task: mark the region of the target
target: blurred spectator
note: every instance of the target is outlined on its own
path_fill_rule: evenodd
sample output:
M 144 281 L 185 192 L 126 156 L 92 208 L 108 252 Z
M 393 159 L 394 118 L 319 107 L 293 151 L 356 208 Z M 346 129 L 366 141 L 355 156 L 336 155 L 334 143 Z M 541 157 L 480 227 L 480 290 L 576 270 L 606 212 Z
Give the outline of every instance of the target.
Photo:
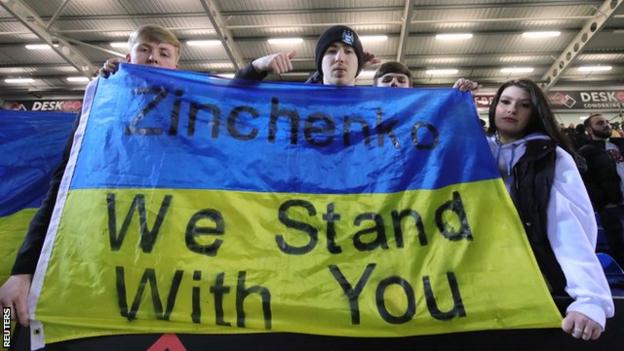
M 574 146 L 577 151 L 579 149 L 589 141 L 589 137 L 586 133 L 584 124 L 578 124 L 574 129 L 574 133 L 572 133 L 570 139 Z
M 579 153 L 586 159 L 588 168 L 582 176 L 594 208 L 598 212 L 610 250 L 610 253 L 620 266 L 624 265 L 624 227 L 623 222 L 624 216 L 623 195 L 624 185 L 622 181 L 624 177 L 624 138 L 611 138 L 612 129 L 607 119 L 600 114 L 592 114 L 585 120 L 584 125 L 590 139 L 584 146 L 579 149 Z
M 611 137 L 615 138 L 619 138 L 624 137 L 624 131 L 622 130 L 619 122 L 616 122 L 612 123 L 612 130 Z

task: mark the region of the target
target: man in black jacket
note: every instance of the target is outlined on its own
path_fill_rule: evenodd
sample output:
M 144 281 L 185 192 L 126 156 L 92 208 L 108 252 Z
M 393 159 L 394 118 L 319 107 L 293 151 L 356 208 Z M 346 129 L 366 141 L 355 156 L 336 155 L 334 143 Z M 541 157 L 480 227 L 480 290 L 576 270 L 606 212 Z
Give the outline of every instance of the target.
M 624 267 L 624 226 L 621 220 L 624 216 L 623 195 L 624 185 L 622 181 L 624 177 L 624 138 L 610 138 L 612 130 L 608 120 L 600 114 L 592 114 L 585 120 L 584 125 L 590 138 L 586 145 L 580 147 L 579 152 L 587 161 L 588 170 L 583 175 L 586 187 L 594 208 L 598 213 L 610 248 L 611 254 L 620 265 Z
M 11 317 L 16 318 L 23 327 L 29 325 L 27 303 L 27 298 L 30 288 L 33 275 L 35 271 L 55 205 L 59 188 L 68 159 L 73 139 L 73 136 L 66 146 L 62 160 L 52 177 L 48 193 L 41 206 L 31 221 L 24 241 L 18 253 L 9 278 L 0 288 L 0 308 L 8 307 L 12 309 Z M 143 25 L 131 34 L 128 42 L 129 52 L 124 62 L 173 69 L 177 69 L 181 49 L 180 42 L 171 31 L 156 25 Z M 108 75 L 116 70 L 120 60 L 107 60 L 104 65 L 102 75 Z

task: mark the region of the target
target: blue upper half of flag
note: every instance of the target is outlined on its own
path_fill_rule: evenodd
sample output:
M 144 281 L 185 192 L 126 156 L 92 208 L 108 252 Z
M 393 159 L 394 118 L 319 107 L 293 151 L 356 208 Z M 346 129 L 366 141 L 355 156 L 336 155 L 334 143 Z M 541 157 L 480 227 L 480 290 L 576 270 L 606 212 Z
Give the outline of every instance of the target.
M 495 178 L 499 177 L 480 125 L 470 94 L 453 89 L 404 89 L 311 85 L 296 83 L 264 83 L 230 80 L 203 74 L 133 65 L 123 65 L 112 78 L 99 80 L 88 116 L 83 121 L 86 127 L 71 188 L 168 188 L 310 193 L 383 193 L 420 189 L 435 189 L 454 184 Z
M 0 110 L 0 216 L 7 216 L 25 208 L 35 208 L 39 207 L 48 190 L 51 175 L 61 160 L 64 147 L 68 142 L 76 116 L 72 113 L 44 112 L 31 112 Z

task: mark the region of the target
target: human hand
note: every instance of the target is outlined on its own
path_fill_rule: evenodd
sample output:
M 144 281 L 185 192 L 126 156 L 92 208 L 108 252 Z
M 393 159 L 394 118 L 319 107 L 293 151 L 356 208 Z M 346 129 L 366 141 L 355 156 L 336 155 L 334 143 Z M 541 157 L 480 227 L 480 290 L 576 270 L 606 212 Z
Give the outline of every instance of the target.
M 469 91 L 474 93 L 475 92 L 480 88 L 480 85 L 476 82 L 474 82 L 470 80 L 462 78 L 460 78 L 454 83 L 453 88 L 456 88 L 463 92 L 465 92 Z
M 109 58 L 98 71 L 98 75 L 104 78 L 107 78 L 112 74 L 116 73 L 118 69 L 119 65 L 119 63 L 123 61 L 119 58 Z
M 562 322 L 562 328 L 566 333 L 571 334 L 574 338 L 586 340 L 595 340 L 599 338 L 602 332 L 602 327 L 596 322 L 587 316 L 579 312 L 573 311 L 569 311 Z
M 20 324 L 26 327 L 29 323 L 27 303 L 27 297 L 30 289 L 32 278 L 32 274 L 18 274 L 10 276 L 8 280 L 0 287 L 0 308 L 9 307 L 12 311 L 11 316 L 14 321 L 16 314 Z
M 373 53 L 364 50 L 363 57 L 364 62 L 363 67 L 368 67 L 375 66 L 381 64 L 382 60 L 381 59 L 376 57 Z
M 257 72 L 272 72 L 276 74 L 280 74 L 291 71 L 293 70 L 292 61 L 292 57 L 293 59 L 297 51 L 291 50 L 292 51 L 277 53 L 261 57 L 253 61 L 252 65 Z

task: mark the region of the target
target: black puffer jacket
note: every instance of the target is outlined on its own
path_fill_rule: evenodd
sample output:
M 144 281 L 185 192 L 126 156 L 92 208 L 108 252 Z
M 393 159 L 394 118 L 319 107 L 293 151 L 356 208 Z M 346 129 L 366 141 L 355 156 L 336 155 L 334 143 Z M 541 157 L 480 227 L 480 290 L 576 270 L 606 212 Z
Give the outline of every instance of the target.
M 597 140 L 591 140 L 579 149 L 579 154 L 585 158 L 588 167 L 587 171 L 582 173 L 583 178 L 589 195 L 593 205 L 596 210 L 601 210 L 605 205 L 612 204 L 621 204 L 623 199 L 620 184 L 621 180 L 617 172 L 616 164 L 605 149 L 605 141 Z M 624 139 L 620 138 L 612 138 L 609 141 L 617 146 L 624 156 Z
M 547 225 L 548 221 L 547 214 L 549 200 L 555 172 L 556 156 L 556 144 L 550 140 L 538 140 L 527 141 L 525 154 L 518 161 L 513 169 L 514 181 L 511 185 L 510 194 L 521 219 L 532 249 L 542 273 L 548 282 L 550 290 L 553 295 L 566 296 L 565 287 L 567 283 L 563 272 L 555 256 L 547 236 Z

